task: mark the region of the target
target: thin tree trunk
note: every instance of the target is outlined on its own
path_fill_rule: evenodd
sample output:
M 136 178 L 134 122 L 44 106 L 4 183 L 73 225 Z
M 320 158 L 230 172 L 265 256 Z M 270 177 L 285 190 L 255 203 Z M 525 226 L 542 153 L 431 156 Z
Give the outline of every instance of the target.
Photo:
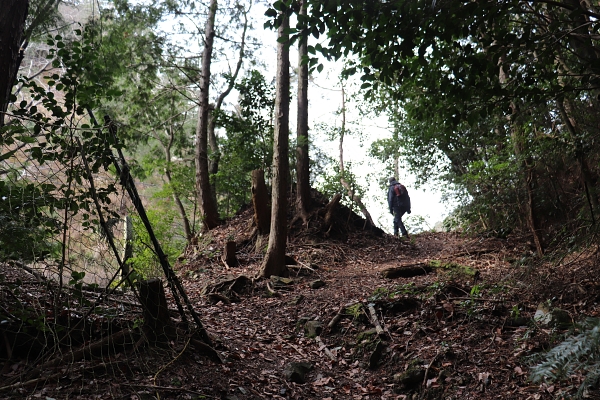
M 202 58 L 202 68 L 201 72 L 199 101 L 198 120 L 196 131 L 196 152 L 195 156 L 196 170 L 196 187 L 200 212 L 204 229 L 209 230 L 219 225 L 219 220 L 216 202 L 211 189 L 208 164 L 208 136 L 209 102 L 210 70 L 213 46 L 215 34 L 214 25 L 217 7 L 217 0 L 211 0 L 209 7 L 209 13 L 206 24 L 205 33 L 205 40 Z
M 309 156 L 308 129 L 308 85 L 309 79 L 308 63 L 307 36 L 302 36 L 299 43 L 298 78 L 298 98 L 297 133 L 296 156 L 296 170 L 297 176 L 296 189 L 296 201 L 297 209 L 304 222 L 306 223 L 310 206 Z M 307 15 L 307 0 L 303 0 L 300 9 L 300 15 Z
M 258 234 L 262 236 L 269 234 L 270 222 L 270 217 L 268 203 L 268 193 L 264 178 L 264 172 L 262 169 L 252 170 L 251 177 L 252 175 L 252 184 L 251 188 L 255 222 L 257 227 Z
M 345 94 L 345 90 L 342 85 L 342 124 L 340 132 L 339 151 L 340 182 L 346 190 L 348 195 L 357 205 L 371 227 L 374 227 L 375 225 L 369 212 L 362 202 L 361 196 L 356 194 L 350 183 L 345 178 L 345 174 L 343 152 L 343 143 L 345 132 L 346 115 Z
M 514 105 L 513 106 L 513 112 L 511 120 L 511 133 L 514 151 L 517 158 L 519 160 L 520 168 L 524 176 L 524 182 L 528 200 L 526 209 L 528 224 L 533 237 L 537 252 L 540 257 L 545 253 L 539 237 L 535 212 L 533 185 L 533 167 L 524 156 L 523 139 L 521 129 L 515 117 L 519 114 Z
M 191 226 L 187 213 L 179 195 L 174 191 L 172 196 L 182 220 L 184 232 L 187 240 L 188 244 L 192 241 L 194 235 Z M 172 184 L 172 177 L 170 169 L 165 169 L 165 175 L 169 184 Z
M 511 114 L 508 120 L 510 127 L 514 153 L 519 163 L 520 170 L 522 171 L 525 189 L 527 193 L 527 197 L 528 201 L 526 206 L 527 222 L 535 243 L 537 253 L 540 258 L 544 253 L 543 247 L 540 240 L 538 232 L 535 213 L 533 186 L 533 174 L 532 167 L 523 154 L 524 146 L 524 141 L 521 128 L 518 124 L 519 111 L 516 103 L 511 102 Z M 499 61 L 499 83 L 504 84 L 507 78 L 503 68 L 504 57 L 501 57 Z
M 179 195 L 175 189 L 172 195 L 183 223 L 184 232 L 188 243 L 191 243 L 193 236 L 193 232 L 187 213 Z M 165 174 L 168 183 L 172 186 L 173 181 L 171 171 L 171 164 L 170 148 L 167 152 L 167 166 L 165 169 Z
M 287 218 L 288 204 L 287 195 L 289 171 L 289 61 L 288 35 L 287 30 L 289 26 L 288 16 L 283 12 L 281 25 L 278 30 L 278 37 L 282 40 L 277 43 L 278 56 L 277 69 L 277 87 L 275 111 L 276 115 L 274 137 L 271 220 L 271 225 L 267 252 L 259 275 L 266 277 L 273 275 L 282 275 L 286 269 L 285 255 L 287 238 Z
M 173 190 L 173 194 L 172 196 L 176 205 L 182 221 L 187 243 L 190 244 L 193 238 L 193 233 L 187 213 L 179 195 L 176 190 Z M 172 182 L 173 183 L 171 171 L 172 159 L 171 154 L 171 150 L 175 137 L 175 133 L 173 123 L 171 123 L 168 132 L 167 130 L 168 140 L 167 144 L 164 148 L 166 161 L 165 174 L 167 181 L 171 187 L 173 187 Z M 162 144 L 162 142 L 157 136 L 158 141 Z M 174 108 L 173 101 L 172 99 L 172 108 Z
M 133 225 L 132 218 L 128 215 L 126 215 L 122 218 L 123 222 L 123 242 L 122 265 L 122 269 L 121 274 L 123 279 L 127 278 L 130 272 L 130 267 L 128 261 L 130 259 L 133 257 Z
M 568 103 L 568 109 L 562 99 L 557 100 L 557 105 L 563 121 L 568 130 L 572 140 L 575 144 L 575 154 L 579 167 L 581 180 L 585 193 L 590 213 L 592 224 L 595 224 L 595 210 L 597 210 L 599 205 L 597 195 L 589 167 L 586 161 L 584 152 L 579 144 L 579 130 L 575 119 L 573 116 L 573 106 Z
M 248 19 L 247 15 L 250 10 L 243 10 L 244 22 L 240 45 L 237 64 L 235 69 L 230 78 L 226 90 L 220 94 L 214 106 L 209 110 L 208 131 L 208 143 L 211 150 L 211 156 L 209 160 L 209 176 L 217 175 L 221 155 L 215 130 L 216 120 L 215 122 L 214 112 L 221 109 L 224 100 L 230 93 L 234 86 L 242 66 L 245 53 L 246 36 L 248 25 Z M 211 189 L 216 204 L 216 183 L 212 181 Z
M 0 127 L 4 126 L 5 114 L 8 108 L 12 90 L 23 55 L 21 46 L 24 33 L 25 22 L 28 12 L 29 3 L 28 0 L 2 0 L 2 12 L 0 12 Z

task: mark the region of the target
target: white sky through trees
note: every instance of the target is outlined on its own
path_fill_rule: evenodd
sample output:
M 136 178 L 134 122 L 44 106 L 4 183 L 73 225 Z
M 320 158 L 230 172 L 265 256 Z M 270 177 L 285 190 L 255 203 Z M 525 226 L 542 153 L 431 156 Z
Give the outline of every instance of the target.
M 379 180 L 388 178 L 384 164 L 366 155 L 371 143 L 378 139 L 389 138 L 392 133 L 386 128 L 388 121 L 382 117 L 377 117 L 374 112 L 371 117 L 360 116 L 352 104 L 352 100 L 347 100 L 346 126 L 348 131 L 360 132 L 363 136 L 348 133 L 344 139 L 344 163 L 346 167 L 350 164 L 353 173 L 357 176 L 359 185 L 367 190 L 363 200 L 375 223 L 387 232 L 391 232 L 393 227 L 393 218 L 389 213 L 387 202 L 387 191 L 380 188 Z M 322 122 L 340 128 L 342 116 L 338 114 L 342 106 L 342 98 L 339 80 L 342 62 L 324 62 L 324 71 L 311 74 L 308 91 L 309 101 L 309 133 L 317 146 L 333 159 L 338 160 L 339 156 L 338 140 L 328 141 L 314 129 Z M 415 185 L 415 177 L 400 165 L 398 180 L 406 186 L 411 197 L 412 214 L 404 217 L 408 228 L 429 229 L 449 215 L 455 207 L 455 203 L 442 202 L 442 194 L 430 184 L 418 189 Z M 264 42 L 262 57 L 268 68 L 268 76 L 274 76 L 276 55 L 275 49 L 276 37 L 275 32 L 265 30 L 262 35 Z M 296 104 L 295 98 L 297 83 L 293 78 L 291 93 L 295 97 L 290 104 L 290 126 L 291 138 L 295 138 Z M 289 50 L 292 68 L 297 67 L 298 59 L 296 46 Z M 347 99 L 357 93 L 356 89 L 361 85 L 352 85 L 351 78 L 347 92 Z M 256 18 L 263 22 L 255 26 L 262 26 L 266 19 L 256 6 Z M 309 45 L 317 42 L 312 35 L 309 39 Z M 418 223 L 419 217 L 423 217 L 426 224 Z M 353 79 L 358 82 L 358 76 Z M 320 41 L 324 44 L 322 36 Z
M 388 232 L 392 231 L 392 217 L 389 213 L 387 203 L 387 191 L 380 187 L 380 179 L 387 181 L 388 175 L 383 164 L 367 156 L 370 145 L 374 140 L 391 137 L 392 132 L 385 128 L 389 122 L 383 117 L 359 115 L 352 103 L 351 96 L 356 95 L 359 85 L 352 85 L 352 78 L 347 88 L 347 106 L 346 125 L 348 131 L 344 139 L 344 164 L 357 176 L 358 184 L 366 190 L 363 200 L 375 223 Z M 341 124 L 341 116 L 339 112 L 342 106 L 341 88 L 339 84 L 339 78 L 342 62 L 324 62 L 324 69 L 320 73 L 316 71 L 311 75 L 308 92 L 309 100 L 309 134 L 316 145 L 330 157 L 338 161 L 339 155 L 338 140 L 329 141 L 315 128 L 324 123 L 339 128 Z M 417 189 L 415 185 L 415 178 L 400 166 L 400 175 L 396 178 L 408 188 L 411 198 L 412 214 L 404 218 L 408 229 L 432 229 L 436 223 L 442 221 L 454 209 L 455 204 L 442 203 L 442 195 L 430 185 Z M 250 18 L 255 29 L 250 35 L 257 37 L 262 44 L 262 48 L 252 53 L 252 58 L 263 64 L 266 70 L 259 66 L 251 66 L 248 58 L 244 60 L 244 71 L 255 68 L 264 73 L 268 82 L 274 82 L 276 62 L 276 32 L 264 29 L 264 24 L 267 20 L 264 14 L 268 6 L 267 2 L 255 2 L 252 7 Z M 290 49 L 290 58 L 292 69 L 291 92 L 293 97 L 290 106 L 290 141 L 296 138 L 296 98 L 297 84 L 294 71 L 298 61 L 297 44 Z M 212 64 L 211 71 L 214 76 L 225 71 L 236 55 L 232 55 Z M 174 21 L 165 21 L 160 28 L 174 41 L 186 40 L 176 33 Z M 237 101 L 237 94 L 234 90 L 228 97 L 224 109 L 231 108 Z M 210 98 L 212 102 L 217 95 L 211 86 Z M 316 44 L 316 39 L 311 36 L 308 44 Z M 319 40 L 323 45 L 327 41 L 323 35 Z M 190 48 L 194 52 L 199 53 L 202 49 Z M 424 218 L 425 224 L 419 222 L 420 217 Z M 192 42 L 187 42 L 188 46 L 195 47 Z M 290 151 L 294 149 L 291 142 Z M 216 38 L 215 46 L 220 39 Z

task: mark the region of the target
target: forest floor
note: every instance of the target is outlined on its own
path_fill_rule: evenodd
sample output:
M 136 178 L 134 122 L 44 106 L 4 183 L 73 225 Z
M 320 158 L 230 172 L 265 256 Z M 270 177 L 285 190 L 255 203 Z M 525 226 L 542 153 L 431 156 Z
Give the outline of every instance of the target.
M 104 357 L 101 369 L 97 360 L 71 362 L 63 357 L 62 375 L 46 373 L 51 379 L 13 384 L 11 391 L 0 391 L 0 398 L 85 399 L 89 398 L 158 399 L 418 399 L 551 399 L 573 394 L 584 377 L 574 375 L 561 384 L 534 383 L 529 380 L 530 356 L 543 353 L 564 338 L 575 321 L 599 315 L 600 281 L 598 254 L 594 249 L 541 261 L 533 258 L 533 245 L 527 237 L 511 235 L 504 239 L 455 233 L 429 232 L 413 235 L 407 240 L 362 229 L 355 223 L 336 238 L 310 234 L 312 229 L 297 225 L 291 229 L 287 252 L 297 263 L 286 279 L 255 280 L 263 257 L 253 249 L 251 209 L 199 239 L 200 244 L 189 248 L 175 268 L 223 363 L 214 362 L 193 348 L 185 338 L 173 341 L 166 349 L 136 348 L 134 352 Z M 230 269 L 218 256 L 226 241 L 237 240 L 239 266 Z M 564 310 L 568 320 L 547 321 L 553 313 L 542 312 L 542 321 L 533 318 L 541 303 Z M 400 267 L 419 276 L 386 278 L 383 271 Z M 19 374 L 21 362 L 4 369 L 5 378 Z M 230 280 L 243 275 L 249 280 Z M 300 369 L 291 374 L 291 365 Z M 591 393 L 592 398 L 600 398 L 597 392 Z M 312 327 L 317 337 L 307 330 Z

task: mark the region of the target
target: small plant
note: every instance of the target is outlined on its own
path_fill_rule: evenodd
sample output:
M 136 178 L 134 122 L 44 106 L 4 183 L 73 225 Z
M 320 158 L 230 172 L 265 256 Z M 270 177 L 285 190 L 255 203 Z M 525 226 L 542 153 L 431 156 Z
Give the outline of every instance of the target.
M 515 320 L 519 318 L 521 314 L 521 310 L 519 306 L 517 305 L 513 305 L 512 309 L 511 307 L 510 315 L 513 320 Z
M 471 288 L 470 293 L 470 297 L 480 297 L 481 295 L 481 289 L 479 285 L 475 285 Z
M 381 288 L 377 288 L 369 298 L 369 301 L 374 301 L 386 298 L 391 295 L 388 288 L 379 287 Z

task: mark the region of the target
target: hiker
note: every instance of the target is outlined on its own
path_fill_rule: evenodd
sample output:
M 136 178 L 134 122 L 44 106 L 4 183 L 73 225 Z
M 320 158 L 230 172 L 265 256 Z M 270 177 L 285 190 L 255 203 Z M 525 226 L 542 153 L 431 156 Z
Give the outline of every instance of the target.
M 402 216 L 406 213 L 410 214 L 411 212 L 410 198 L 407 191 L 406 187 L 397 181 L 395 177 L 389 178 L 388 201 L 390 213 L 395 216 L 393 224 L 394 230 L 394 236 L 398 236 L 400 230 L 403 236 L 408 237 L 408 233 L 402 221 Z

